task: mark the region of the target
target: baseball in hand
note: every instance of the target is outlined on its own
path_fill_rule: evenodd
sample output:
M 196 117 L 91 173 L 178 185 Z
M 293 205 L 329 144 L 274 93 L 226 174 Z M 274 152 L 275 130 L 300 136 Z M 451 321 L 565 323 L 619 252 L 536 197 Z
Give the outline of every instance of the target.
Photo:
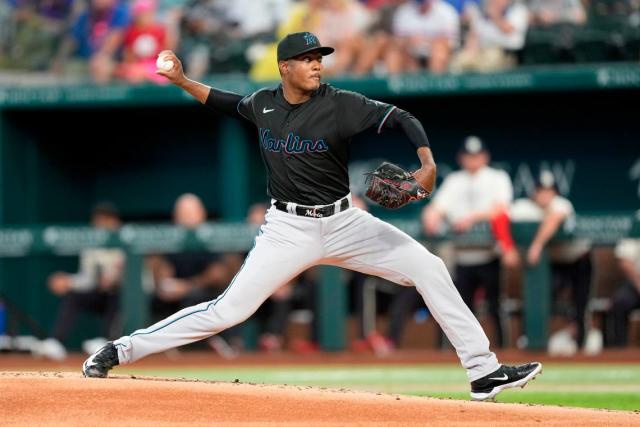
M 163 57 L 158 57 L 156 64 L 157 68 L 164 71 L 168 71 L 172 70 L 174 66 L 174 62 L 170 60 L 165 60 L 165 58 Z

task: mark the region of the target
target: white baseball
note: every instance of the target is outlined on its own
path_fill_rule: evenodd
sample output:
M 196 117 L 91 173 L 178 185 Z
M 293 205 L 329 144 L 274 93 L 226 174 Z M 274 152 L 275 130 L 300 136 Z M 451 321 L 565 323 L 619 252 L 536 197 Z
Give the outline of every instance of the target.
M 174 66 L 174 62 L 170 60 L 165 60 L 164 57 L 158 57 L 156 64 L 157 68 L 164 71 L 168 71 L 172 70 Z

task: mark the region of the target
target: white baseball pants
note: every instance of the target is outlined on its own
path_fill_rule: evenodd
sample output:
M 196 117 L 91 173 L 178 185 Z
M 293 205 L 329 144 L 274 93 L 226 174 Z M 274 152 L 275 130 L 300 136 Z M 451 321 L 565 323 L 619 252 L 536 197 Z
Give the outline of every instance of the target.
M 326 218 L 315 218 L 299 216 L 278 210 L 272 206 L 267 213 L 259 234 L 241 269 L 228 287 L 217 299 L 186 308 L 147 328 L 136 331 L 115 341 L 120 364 L 127 364 L 147 356 L 212 336 L 249 318 L 269 296 L 281 286 L 308 268 L 320 264 L 334 265 L 380 277 L 404 286 L 416 286 L 430 311 L 454 347 L 471 382 L 496 370 L 500 367 L 495 354 L 489 350 L 489 341 L 476 318 L 462 300 L 443 262 L 402 231 L 358 208 L 350 208 Z

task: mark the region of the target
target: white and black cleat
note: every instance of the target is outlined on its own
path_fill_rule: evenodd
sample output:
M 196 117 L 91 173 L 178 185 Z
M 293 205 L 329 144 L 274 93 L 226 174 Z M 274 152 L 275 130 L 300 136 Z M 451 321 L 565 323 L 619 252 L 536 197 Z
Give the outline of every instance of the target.
M 84 377 L 101 378 L 107 377 L 109 370 L 119 364 L 117 349 L 112 342 L 108 342 L 84 361 L 82 369 Z
M 503 365 L 496 371 L 471 383 L 471 398 L 475 401 L 481 401 L 494 400 L 498 393 L 506 389 L 519 387 L 523 388 L 527 383 L 535 378 L 542 370 L 542 364 L 538 362 L 533 362 L 527 364 L 515 366 L 509 366 Z

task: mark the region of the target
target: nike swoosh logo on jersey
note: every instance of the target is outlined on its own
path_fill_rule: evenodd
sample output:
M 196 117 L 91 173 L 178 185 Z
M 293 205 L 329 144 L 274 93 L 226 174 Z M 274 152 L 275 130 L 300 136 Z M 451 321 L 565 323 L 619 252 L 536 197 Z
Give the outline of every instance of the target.
M 264 106 L 263 111 L 264 114 L 274 111 L 276 109 L 268 109 L 265 107 Z
M 504 374 L 504 377 L 500 377 L 494 378 L 496 377 L 490 378 L 488 379 L 493 380 L 507 380 L 508 378 L 507 374 Z

